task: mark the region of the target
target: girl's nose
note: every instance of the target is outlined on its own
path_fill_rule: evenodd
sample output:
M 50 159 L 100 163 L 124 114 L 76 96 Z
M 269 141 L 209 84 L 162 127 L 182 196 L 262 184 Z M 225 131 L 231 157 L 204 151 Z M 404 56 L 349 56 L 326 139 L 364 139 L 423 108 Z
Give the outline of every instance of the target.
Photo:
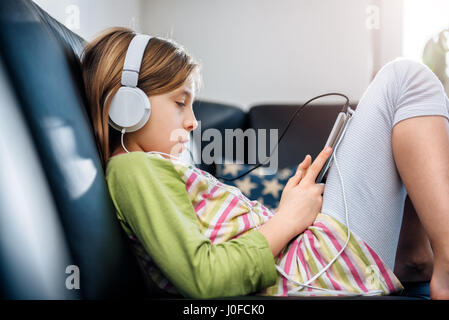
M 188 121 L 186 123 L 185 129 L 190 132 L 191 131 L 195 130 L 197 128 L 198 124 L 197 120 L 195 119 Z
M 186 119 L 184 125 L 185 129 L 190 132 L 191 131 L 195 130 L 198 126 L 198 123 L 192 109 L 191 116 Z

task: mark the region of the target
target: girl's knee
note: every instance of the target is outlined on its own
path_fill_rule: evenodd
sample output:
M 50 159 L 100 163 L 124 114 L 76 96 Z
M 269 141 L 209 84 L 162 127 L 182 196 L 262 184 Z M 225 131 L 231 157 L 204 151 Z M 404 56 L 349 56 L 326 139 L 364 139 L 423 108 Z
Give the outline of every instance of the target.
M 389 64 L 391 64 L 395 66 L 395 68 L 407 68 L 405 69 L 412 68 L 421 68 L 426 66 L 422 63 L 416 60 L 408 58 L 402 57 L 397 57 L 389 62 Z
M 423 63 L 419 61 L 408 58 L 400 57 L 393 60 L 388 63 L 394 71 L 398 80 L 401 85 L 405 85 L 407 87 L 413 87 L 415 83 L 419 84 L 424 83 L 430 86 L 434 86 L 439 89 L 443 89 L 441 82 L 429 67 Z
M 426 65 L 419 61 L 408 58 L 402 57 L 398 57 L 388 62 L 383 66 L 379 72 L 389 73 L 389 77 L 397 77 L 399 81 L 403 81 L 408 79 L 412 79 L 418 75 L 421 74 L 427 77 L 433 78 L 436 77 L 432 71 Z

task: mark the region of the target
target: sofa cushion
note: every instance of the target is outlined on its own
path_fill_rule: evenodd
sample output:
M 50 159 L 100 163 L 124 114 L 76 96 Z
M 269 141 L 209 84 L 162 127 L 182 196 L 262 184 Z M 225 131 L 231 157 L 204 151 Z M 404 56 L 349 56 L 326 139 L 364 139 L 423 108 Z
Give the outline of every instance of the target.
M 250 172 L 246 175 L 238 179 L 232 181 L 228 181 L 224 179 L 233 179 L 254 168 L 254 165 L 236 164 L 217 164 L 216 174 L 219 180 L 226 184 L 239 188 L 246 197 L 251 200 L 256 200 L 268 208 L 272 210 L 277 208 L 281 197 L 282 191 L 288 180 L 296 171 L 296 166 L 284 168 L 276 171 L 274 174 L 263 169 L 265 167 L 260 167 Z

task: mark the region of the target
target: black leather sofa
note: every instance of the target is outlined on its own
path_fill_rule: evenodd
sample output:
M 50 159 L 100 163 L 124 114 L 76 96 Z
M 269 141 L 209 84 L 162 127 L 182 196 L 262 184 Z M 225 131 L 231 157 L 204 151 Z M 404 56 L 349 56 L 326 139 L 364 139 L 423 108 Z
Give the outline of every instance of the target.
M 85 40 L 66 28 L 31 1 L 23 0 L 1 0 L 0 5 L 0 97 L 1 101 L 0 190 L 0 294 L 2 299 L 101 299 L 116 298 L 131 299 L 168 297 L 157 290 L 148 290 L 124 233 L 116 219 L 114 209 L 107 190 L 87 112 L 79 61 Z M 340 107 L 336 105 L 318 105 L 304 111 L 299 120 L 292 126 L 279 147 L 279 167 L 294 165 L 308 153 L 315 157 L 322 148 Z M 277 128 L 281 129 L 296 109 L 289 105 L 279 106 L 270 105 L 254 106 L 247 113 L 236 107 L 215 103 L 200 101 L 194 104 L 195 112 L 204 129 L 211 128 Z M 80 272 L 79 290 L 67 290 L 66 283 L 73 272 L 67 266 L 76 266 Z M 412 299 L 413 294 L 408 297 L 401 296 L 383 297 L 394 299 Z M 214 166 L 203 166 L 204 168 L 214 174 Z M 239 298 L 257 298 L 248 296 Z

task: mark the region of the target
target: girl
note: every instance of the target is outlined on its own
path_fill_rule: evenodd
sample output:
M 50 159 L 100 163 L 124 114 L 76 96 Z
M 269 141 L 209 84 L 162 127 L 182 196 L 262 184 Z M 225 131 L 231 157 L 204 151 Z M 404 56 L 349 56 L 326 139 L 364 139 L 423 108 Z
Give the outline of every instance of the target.
M 111 99 L 120 87 L 122 71 L 128 46 L 135 35 L 130 29 L 116 27 L 107 30 L 86 47 L 82 57 L 83 76 L 90 109 L 90 114 L 110 193 L 120 222 L 134 244 L 136 252 L 147 276 L 165 291 L 195 298 L 207 298 L 242 295 L 256 293 L 261 295 L 388 294 L 402 290 L 401 284 L 392 271 L 399 234 L 405 197 L 408 193 L 429 236 L 434 254 L 434 266 L 431 284 L 431 298 L 449 299 L 449 245 L 446 235 L 449 230 L 449 157 L 448 100 L 439 81 L 427 67 L 420 63 L 404 59 L 396 59 L 383 67 L 363 95 L 329 171 L 325 186 L 315 183 L 315 178 L 331 153 L 324 149 L 313 162 L 308 154 L 285 186 L 277 210 L 271 211 L 256 201 L 250 201 L 236 188 L 221 183 L 209 174 L 176 158 L 185 148 L 190 132 L 198 126 L 191 106 L 200 86 L 199 66 L 182 47 L 169 40 L 152 38 L 145 49 L 138 77 L 138 87 L 145 92 L 151 104 L 151 117 L 140 130 L 122 135 L 107 124 Z M 350 232 L 346 227 L 346 208 L 350 211 Z M 339 178 L 344 177 L 344 194 Z

